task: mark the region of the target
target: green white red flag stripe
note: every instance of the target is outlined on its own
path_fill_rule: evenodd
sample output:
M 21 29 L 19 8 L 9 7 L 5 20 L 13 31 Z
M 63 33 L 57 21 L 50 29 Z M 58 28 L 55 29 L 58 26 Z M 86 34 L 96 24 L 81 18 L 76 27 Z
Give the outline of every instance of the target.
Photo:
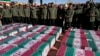
M 96 52 L 94 52 L 86 50 L 76 48 L 68 47 L 64 45 L 61 45 L 61 46 L 58 51 L 56 56 L 96 56 L 100 55 L 100 53 Z
M 6 52 L 14 47 L 13 45 L 5 44 L 4 44 L 0 46 L 0 54 L 2 54 Z

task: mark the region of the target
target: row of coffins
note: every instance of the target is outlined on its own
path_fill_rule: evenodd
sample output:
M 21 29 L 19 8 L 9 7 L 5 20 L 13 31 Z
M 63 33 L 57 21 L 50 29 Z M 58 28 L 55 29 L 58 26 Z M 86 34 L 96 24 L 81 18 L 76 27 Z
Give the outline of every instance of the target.
M 57 56 L 100 56 L 100 33 L 98 30 L 97 32 L 92 30 L 88 30 L 78 29 L 68 29 L 65 34 L 63 40 L 60 42 L 62 43 L 60 48 L 58 49 Z
M 59 27 L 53 26 L 37 25 L 32 26 L 31 24 L 27 24 L 13 23 L 15 24 L 11 24 L 3 26 L 0 30 L 0 56 L 47 56 L 48 53 L 51 47 L 54 47 L 52 46 L 56 43 L 55 42 L 58 38 L 61 33 L 62 29 Z
M 78 48 L 69 47 L 65 45 L 61 45 L 61 46 L 58 51 L 56 55 L 57 56 L 100 56 L 100 53 L 98 52 L 94 52 L 87 50 L 85 50 Z

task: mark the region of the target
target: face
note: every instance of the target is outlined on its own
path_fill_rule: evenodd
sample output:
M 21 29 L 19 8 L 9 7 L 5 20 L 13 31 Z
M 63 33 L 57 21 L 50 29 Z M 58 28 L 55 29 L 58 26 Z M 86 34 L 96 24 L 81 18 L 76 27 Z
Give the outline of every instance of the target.
M 90 4 L 87 4 L 87 8 L 90 8 Z
M 69 5 L 69 9 L 73 9 L 73 5 Z
M 60 5 L 60 9 L 63 9 L 63 5 Z

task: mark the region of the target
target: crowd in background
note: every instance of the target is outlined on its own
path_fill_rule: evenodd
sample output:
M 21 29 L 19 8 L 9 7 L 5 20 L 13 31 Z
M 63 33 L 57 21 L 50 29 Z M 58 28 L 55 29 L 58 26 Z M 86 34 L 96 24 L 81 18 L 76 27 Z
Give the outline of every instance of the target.
M 25 5 L 19 4 L 17 5 L 13 3 L 9 4 L 11 5 L 5 4 L 1 5 L 0 8 L 0 18 L 3 25 L 5 25 L 11 23 L 26 23 L 36 25 L 34 24 L 50 25 L 59 26 L 63 28 L 63 29 L 72 28 L 72 27 L 77 28 L 82 28 L 84 29 L 95 30 L 93 29 L 98 30 L 100 27 L 100 7 L 96 6 L 96 4 L 92 2 L 88 2 L 90 1 L 86 2 L 86 4 L 74 4 L 70 3 L 66 6 L 62 4 L 58 5 L 57 5 L 53 3 L 44 4 L 39 6 L 28 4 L 23 4 Z

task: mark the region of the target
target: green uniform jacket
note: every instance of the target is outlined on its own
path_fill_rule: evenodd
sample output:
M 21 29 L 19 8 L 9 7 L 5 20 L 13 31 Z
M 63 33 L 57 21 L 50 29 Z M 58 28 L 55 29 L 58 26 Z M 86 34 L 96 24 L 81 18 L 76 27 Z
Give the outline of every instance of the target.
M 37 15 L 37 8 L 33 8 L 35 9 L 32 9 L 32 18 L 37 19 L 38 18 Z
M 12 17 L 11 10 L 9 9 L 5 9 L 5 7 L 2 11 L 2 16 L 6 18 L 8 18 Z
M 47 19 L 47 8 L 43 8 L 42 10 L 42 14 L 41 15 L 42 19 Z
M 100 9 L 98 9 L 98 16 L 96 17 L 97 21 L 100 21 Z
M 24 8 L 24 11 L 25 17 L 30 17 L 30 8 Z
M 18 8 L 18 15 L 21 17 L 25 17 L 24 11 L 23 8 Z
M 48 7 L 48 12 L 49 16 L 48 14 L 49 18 L 50 19 L 56 19 L 57 17 L 57 8 L 53 7 L 49 8 Z
M 18 10 L 15 6 L 14 8 L 11 8 L 12 17 L 13 16 L 18 16 Z
M 2 15 L 2 8 L 0 8 L 0 18 Z
M 74 13 L 74 10 L 69 10 L 69 9 L 65 11 L 65 18 L 66 22 L 72 22 L 73 17 Z
M 75 9 L 75 14 L 82 14 L 82 9 L 77 9 L 76 11 Z
M 92 15 L 90 14 L 94 15 L 96 16 L 90 16 L 90 18 L 90 22 L 94 22 L 99 13 L 98 12 L 97 8 L 92 8 L 89 10 L 89 14 Z

